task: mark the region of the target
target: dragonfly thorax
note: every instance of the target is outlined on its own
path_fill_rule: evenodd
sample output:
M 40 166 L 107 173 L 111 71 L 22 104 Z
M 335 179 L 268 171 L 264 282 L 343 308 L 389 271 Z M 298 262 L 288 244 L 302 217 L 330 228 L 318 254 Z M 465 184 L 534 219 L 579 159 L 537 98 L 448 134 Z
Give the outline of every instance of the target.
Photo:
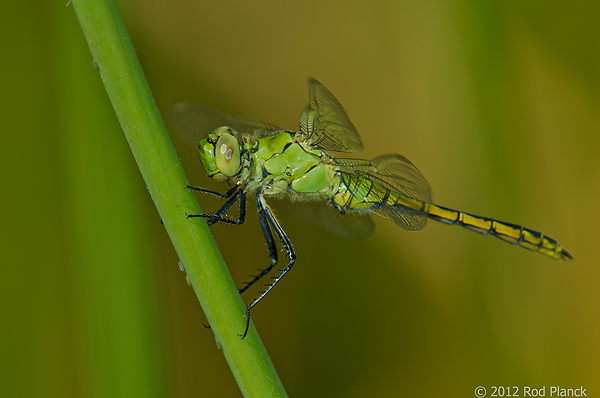
M 295 199 L 304 198 L 330 197 L 337 189 L 335 176 L 336 172 L 329 157 L 323 151 L 313 148 L 308 140 L 303 135 L 288 131 L 281 132 L 247 143 L 253 147 L 249 151 L 247 184 L 250 191 L 260 189 L 266 195 L 275 195 L 287 193 L 291 193 Z M 242 170 L 242 180 L 245 174 Z

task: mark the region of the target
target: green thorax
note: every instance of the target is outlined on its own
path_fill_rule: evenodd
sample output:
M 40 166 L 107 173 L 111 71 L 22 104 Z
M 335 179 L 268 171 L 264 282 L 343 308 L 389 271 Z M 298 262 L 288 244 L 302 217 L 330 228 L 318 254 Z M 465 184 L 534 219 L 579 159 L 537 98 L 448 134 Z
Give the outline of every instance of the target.
M 251 191 L 262 187 L 264 194 L 269 195 L 281 194 L 286 192 L 313 195 L 324 195 L 330 197 L 338 190 L 339 182 L 336 169 L 328 155 L 319 150 L 313 149 L 304 137 L 297 133 L 285 131 L 274 135 L 255 140 L 249 139 L 243 146 L 244 159 L 240 176 L 240 183 L 247 182 L 247 189 Z

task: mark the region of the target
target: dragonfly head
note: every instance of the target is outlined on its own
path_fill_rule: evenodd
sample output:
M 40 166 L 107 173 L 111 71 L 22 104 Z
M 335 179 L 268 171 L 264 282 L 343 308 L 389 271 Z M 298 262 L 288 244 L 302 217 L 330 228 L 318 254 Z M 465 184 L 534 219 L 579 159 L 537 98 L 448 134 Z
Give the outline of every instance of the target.
M 216 180 L 222 180 L 234 176 L 239 173 L 241 166 L 240 145 L 231 128 L 226 126 L 223 126 L 216 129 L 205 138 L 201 139 L 198 145 L 198 149 L 201 161 L 208 176 Z

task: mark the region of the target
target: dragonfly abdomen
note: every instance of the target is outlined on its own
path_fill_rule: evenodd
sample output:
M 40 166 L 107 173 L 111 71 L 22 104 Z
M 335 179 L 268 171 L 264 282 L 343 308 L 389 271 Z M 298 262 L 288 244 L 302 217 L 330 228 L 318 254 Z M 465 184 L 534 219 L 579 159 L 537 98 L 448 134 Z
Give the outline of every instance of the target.
M 502 240 L 511 244 L 520 246 L 530 250 L 538 252 L 556 259 L 568 260 L 573 258 L 571 254 L 566 250 L 555 240 L 537 231 L 532 230 L 519 225 L 503 222 L 489 218 L 481 217 L 431 204 L 428 204 L 427 211 L 429 218 L 451 225 L 459 225 L 478 233 L 488 235 L 492 235 Z
M 363 175 L 341 172 L 337 192 L 332 197 L 332 202 L 342 213 L 349 209 L 363 211 L 367 210 L 383 217 L 391 220 L 404 229 L 414 231 L 422 229 L 426 225 L 427 217 L 426 207 L 428 203 L 391 190 L 380 183 Z
M 403 228 L 409 230 L 419 230 L 425 226 L 427 217 L 449 225 L 459 225 L 475 232 L 486 235 L 492 235 L 506 242 L 532 250 L 556 259 L 568 260 L 574 257 L 555 240 L 539 232 L 518 225 L 478 216 L 435 205 L 426 200 L 417 199 L 389 189 L 372 179 L 357 174 L 341 173 L 341 189 L 332 199 L 337 208 L 343 212 L 347 209 L 368 210 L 383 217 L 390 219 Z

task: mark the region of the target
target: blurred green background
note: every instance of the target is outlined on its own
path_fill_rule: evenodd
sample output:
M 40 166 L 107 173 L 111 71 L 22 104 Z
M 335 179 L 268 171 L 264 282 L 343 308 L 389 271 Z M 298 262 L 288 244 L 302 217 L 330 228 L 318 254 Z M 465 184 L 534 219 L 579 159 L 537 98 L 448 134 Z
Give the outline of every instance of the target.
M 289 394 L 297 397 L 434 396 L 469 397 L 477 386 L 520 386 L 544 387 L 586 388 L 589 397 L 599 390 L 600 343 L 598 215 L 596 199 L 600 196 L 600 43 L 597 2 L 502 1 L 302 1 L 224 1 L 220 2 L 120 0 L 119 6 L 153 93 L 170 131 L 169 105 L 183 99 L 294 129 L 307 100 L 306 78 L 316 77 L 338 97 L 363 137 L 367 159 L 389 151 L 406 155 L 431 182 L 437 204 L 524 225 L 553 236 L 577 258 L 571 263 L 560 262 L 460 229 L 433 223 L 419 233 L 409 233 L 380 218 L 374 235 L 362 241 L 344 240 L 284 215 L 280 216 L 299 256 L 295 268 L 253 312 L 254 321 Z M 4 184 L 2 254 L 0 386 L 1 396 L 88 397 L 233 397 L 241 395 L 211 332 L 203 327 L 204 315 L 183 273 L 116 120 L 72 8 L 64 2 L 3 2 L 1 15 L 4 134 L 1 159 Z M 213 226 L 213 232 L 236 282 L 268 264 L 262 234 L 251 206 L 249 222 L 241 227 Z M 194 147 L 175 137 L 175 144 L 191 182 L 219 190 L 200 170 Z M 217 209 L 219 201 L 199 196 L 204 211 Z

